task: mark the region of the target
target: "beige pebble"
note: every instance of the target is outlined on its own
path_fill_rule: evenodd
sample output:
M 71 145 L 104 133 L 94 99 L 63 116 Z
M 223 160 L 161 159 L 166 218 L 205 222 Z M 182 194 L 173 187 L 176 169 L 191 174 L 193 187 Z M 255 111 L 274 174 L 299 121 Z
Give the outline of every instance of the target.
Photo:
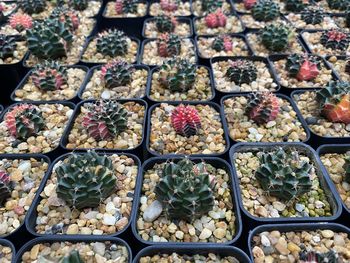
M 72 224 L 71 226 L 70 224 L 67 230 L 67 234 L 77 234 L 79 232 L 79 228 L 77 224 Z

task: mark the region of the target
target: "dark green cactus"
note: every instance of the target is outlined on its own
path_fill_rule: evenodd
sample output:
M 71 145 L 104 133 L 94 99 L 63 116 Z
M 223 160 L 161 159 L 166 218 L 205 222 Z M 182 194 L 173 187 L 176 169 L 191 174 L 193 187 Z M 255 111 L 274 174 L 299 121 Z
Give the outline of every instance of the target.
M 287 11 L 294 12 L 300 12 L 305 9 L 308 5 L 302 0 L 286 0 L 285 3 L 285 8 Z
M 303 64 L 307 59 L 311 64 L 312 64 L 316 66 L 318 70 L 321 70 L 322 66 L 322 60 L 320 57 L 312 55 L 306 56 L 308 55 L 298 54 L 295 53 L 290 55 L 287 58 L 286 65 L 285 67 L 288 72 L 290 77 L 297 78 Z
M 324 253 L 322 253 L 311 250 L 312 251 L 301 251 L 299 255 L 299 260 L 306 263 L 306 262 L 325 263 L 340 263 L 343 261 L 339 261 L 339 256 L 337 252 L 333 250 L 329 250 L 328 252 Z
M 157 43 L 158 53 L 161 57 L 165 57 L 176 56 L 180 54 L 181 50 L 181 41 L 180 37 L 174 34 L 163 33 L 157 40 Z
M 323 10 L 319 8 L 309 7 L 301 12 L 301 19 L 307 24 L 311 24 L 313 25 L 320 24 L 323 22 L 325 14 L 324 14 Z
M 222 7 L 223 3 L 223 0 L 202 0 L 201 3 L 201 7 L 203 12 L 210 13 L 217 10 L 217 9 Z
M 264 46 L 269 50 L 273 52 L 278 52 L 285 51 L 288 47 L 294 35 L 293 30 L 289 27 L 285 25 L 281 24 L 272 24 L 268 25 L 262 30 L 261 35 L 261 41 Z
M 327 0 L 327 1 L 329 8 L 337 10 L 344 11 L 348 9 L 350 5 L 350 0 Z
M 169 32 L 169 33 L 174 31 L 176 24 L 177 23 L 176 18 L 170 16 L 164 15 L 160 16 L 158 16 L 154 18 L 155 20 L 155 22 L 158 32 L 165 33 L 165 32 Z
M 235 61 L 230 60 L 228 61 L 229 65 L 225 75 L 230 81 L 235 83 L 236 85 L 249 84 L 256 80 L 258 75 L 258 71 L 253 61 L 247 60 L 242 60 L 238 59 L 240 60 L 233 60 Z
M 279 5 L 273 1 L 269 0 L 259 0 L 252 8 L 252 15 L 255 20 L 260 21 L 271 21 L 277 18 L 280 14 L 279 9 Z
M 62 6 L 57 6 L 52 12 L 49 18 L 52 19 L 56 19 L 65 24 L 65 27 L 70 29 L 72 31 L 76 30 L 79 26 L 80 23 L 79 18 L 76 12 L 67 8 Z
M 12 57 L 17 46 L 16 39 L 15 37 L 9 36 L 8 35 L 0 34 L 0 59 L 4 60 L 9 57 Z
M 337 50 L 344 51 L 348 49 L 350 41 L 350 36 L 349 32 L 347 32 L 337 29 L 330 29 L 332 30 L 324 31 L 322 34 L 320 38 L 320 43 L 325 47 L 333 50 Z
M 103 32 L 98 35 L 96 47 L 98 52 L 106 56 L 114 57 L 118 56 L 122 56 L 128 53 L 128 38 L 123 31 L 122 31 L 115 29 L 110 29 L 108 30 Z
M 72 8 L 78 11 L 82 11 L 86 9 L 88 6 L 88 0 L 69 0 L 69 6 L 70 6 L 74 7 Z
M 74 251 L 71 251 L 69 255 L 62 258 L 59 263 L 84 263 L 84 262 L 81 258 L 79 252 L 76 250 L 72 250 Z
M 109 89 L 116 87 L 124 86 L 130 84 L 132 80 L 132 74 L 133 70 L 132 65 L 124 61 L 121 61 L 117 60 L 119 61 L 114 61 L 105 65 L 101 67 L 101 76 L 104 81 L 106 87 Z
M 46 7 L 46 0 L 18 0 L 17 3 L 19 7 L 24 12 L 28 14 L 35 14 L 40 13 L 44 11 Z

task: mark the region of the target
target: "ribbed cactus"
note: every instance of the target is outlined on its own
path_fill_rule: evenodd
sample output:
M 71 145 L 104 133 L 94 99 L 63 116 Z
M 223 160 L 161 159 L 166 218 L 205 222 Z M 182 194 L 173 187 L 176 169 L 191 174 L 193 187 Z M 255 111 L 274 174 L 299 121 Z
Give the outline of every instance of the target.
M 211 12 L 215 11 L 220 8 L 221 8 L 223 4 L 223 0 L 202 0 L 201 3 L 201 8 L 203 11 L 204 12 Z
M 155 24 L 158 31 L 159 32 L 163 33 L 168 32 L 168 33 L 173 32 L 177 24 L 177 21 L 175 17 L 167 15 L 162 15 L 154 18 L 155 20 Z
M 16 13 L 12 15 L 11 15 L 9 19 L 9 23 L 12 28 L 17 30 L 17 31 L 21 32 L 25 30 L 30 29 L 32 26 L 32 19 L 30 15 L 20 13 Z
M 253 8 L 252 7 L 256 4 L 257 0 L 243 0 L 243 4 L 245 8 L 245 9 L 249 10 Z
M 279 9 L 279 5 L 273 1 L 271 0 L 259 0 L 252 8 L 252 15 L 255 20 L 260 21 L 271 21 L 277 18 L 280 14 Z
M 196 79 L 196 65 L 185 59 L 175 58 L 164 62 L 159 71 L 159 81 L 172 92 L 181 91 L 179 92 L 184 92 L 191 88 L 194 84 Z
M 85 114 L 83 118 L 82 125 L 86 128 L 89 135 L 93 138 L 97 140 L 106 140 L 114 138 L 122 132 L 126 130 L 127 126 L 128 117 L 128 113 L 126 109 L 122 105 L 117 102 L 112 100 L 106 101 L 98 101 L 94 104 L 89 105 Z
M 350 1 L 348 0 L 327 0 L 327 1 L 329 8 L 342 11 L 348 10 L 346 9 L 349 8 L 350 4 Z
M 258 71 L 253 61 L 240 59 L 236 59 L 238 60 L 229 60 L 228 62 L 229 66 L 225 74 L 225 75 L 230 81 L 235 83 L 236 85 L 249 84 L 256 80 L 258 75 Z
M 215 37 L 211 45 L 211 46 L 214 50 L 218 52 L 225 51 L 227 52 L 232 51 L 233 45 L 232 41 L 230 36 L 225 36 L 219 36 Z
M 157 43 L 158 53 L 161 57 L 171 57 L 179 55 L 181 51 L 181 40 L 178 35 L 172 34 L 164 33 L 157 39 Z
M 65 27 L 71 29 L 69 30 L 73 31 L 79 28 L 80 23 L 78 15 L 75 11 L 62 6 L 58 6 L 60 7 L 56 7 L 52 12 L 50 16 L 51 19 L 56 19 L 65 24 Z
M 262 30 L 261 35 L 261 41 L 264 46 L 269 50 L 275 52 L 279 52 L 283 51 L 287 49 L 294 35 L 293 30 L 289 27 L 285 25 L 276 23 L 268 25 Z
M 85 208 L 92 208 L 96 207 L 105 199 L 109 197 L 112 193 L 116 191 L 116 177 L 114 171 L 112 160 L 107 155 L 98 155 L 96 152 L 90 151 L 89 152 L 80 154 L 71 154 L 66 160 L 61 162 L 55 169 L 57 180 L 57 189 L 56 187 L 57 196 L 65 201 L 67 205 L 79 210 Z
M 44 11 L 46 7 L 46 0 L 18 0 L 17 3 L 20 9 L 21 7 L 22 11 L 28 14 L 35 14 L 40 13 Z
M 181 104 L 178 106 L 172 111 L 171 116 L 171 122 L 172 126 L 176 132 L 177 133 L 183 136 L 188 137 L 195 135 L 196 135 L 201 127 L 201 124 L 200 117 L 197 110 L 192 106 L 188 105 L 186 106 Z
M 209 173 L 207 172 L 205 163 L 196 164 L 185 157 L 176 163 L 170 162 L 165 164 L 159 183 L 156 185 L 155 192 L 157 198 L 163 205 L 164 211 L 171 220 L 179 219 L 191 222 L 211 211 L 214 205 L 213 185 L 210 181 Z
M 245 113 L 249 119 L 260 125 L 276 119 L 279 113 L 280 109 L 279 101 L 277 97 L 273 93 L 267 92 L 261 93 L 254 93 L 250 94 L 248 98 L 248 102 L 245 109 Z
M 339 261 L 339 256 L 337 252 L 333 250 L 329 250 L 328 252 L 324 253 L 322 253 L 311 250 L 312 251 L 302 251 L 299 253 L 299 257 L 300 263 L 340 263 L 343 261 Z
M 349 46 L 350 40 L 350 33 L 343 31 L 339 29 L 330 29 L 332 30 L 324 31 L 322 34 L 320 39 L 320 43 L 325 47 L 334 50 L 346 51 Z
M 307 24 L 313 24 L 311 25 L 321 24 L 324 19 L 324 17 L 325 15 L 323 10 L 317 7 L 309 7 L 301 12 L 301 19 Z
M 160 4 L 161 8 L 163 11 L 172 12 L 177 10 L 180 5 L 181 1 L 182 0 L 160 0 Z
M 260 165 L 256 171 L 255 176 L 261 187 L 268 195 L 274 196 L 282 200 L 287 201 L 293 200 L 302 195 L 310 191 L 312 186 L 312 182 L 310 177 L 312 166 L 308 161 L 301 159 L 297 150 L 291 149 L 289 148 L 285 150 L 280 147 L 278 149 L 268 152 L 260 153 L 259 159 Z
M 69 0 L 69 6 L 70 6 L 74 7 L 72 8 L 78 11 L 82 11 L 86 9 L 88 6 L 88 0 Z
M 316 93 L 316 98 L 319 104 L 323 114 L 329 121 L 334 122 L 339 122 L 343 123 L 348 124 L 350 123 L 350 82 L 337 82 L 331 81 L 323 88 Z
M 36 134 L 43 129 L 45 124 L 44 119 L 41 112 L 38 107 L 30 104 L 20 104 L 13 107 L 10 111 L 5 114 L 4 119 L 5 123 L 10 134 L 18 139 L 26 139 L 31 136 Z
M 131 14 L 137 13 L 137 5 L 138 1 L 136 0 L 116 0 L 115 3 L 115 10 L 117 14 L 122 14 L 133 13 Z
M 319 74 L 321 69 L 322 62 L 321 58 L 317 56 L 311 55 L 308 56 L 306 53 L 305 55 L 299 54 L 292 54 L 287 57 L 286 67 L 285 67 L 289 74 L 289 76 L 297 79 L 301 81 L 307 81 L 315 79 Z
M 116 60 L 102 66 L 101 69 L 101 78 L 103 79 L 105 87 L 109 89 L 111 89 L 117 87 L 124 86 L 130 84 L 132 80 L 132 74 L 133 70 L 132 65 L 124 61 L 118 60 Z
M 115 29 L 110 29 L 108 30 L 103 32 L 98 35 L 96 47 L 98 52 L 106 56 L 114 57 L 117 56 L 122 56 L 126 54 L 127 54 L 129 45 L 128 42 L 128 38 L 123 31 L 122 31 Z
M 41 64 L 36 65 L 32 71 L 30 77 L 34 85 L 38 88 L 44 91 L 51 91 L 56 90 L 62 88 L 63 85 L 67 84 L 68 76 L 67 69 L 59 63 L 54 61 L 48 62 L 50 61 L 46 61 Z
M 11 186 L 10 177 L 6 172 L 2 171 L 0 171 L 0 206 L 5 202 L 7 198 L 11 197 Z
M 14 52 L 16 49 L 17 45 L 15 37 L 2 34 L 0 34 L 0 59 L 4 60 L 5 59 L 13 56 Z
M 308 5 L 308 3 L 304 3 L 307 1 L 301 0 L 286 0 L 285 3 L 285 8 L 287 11 L 294 12 L 300 12 L 305 9 Z
M 81 258 L 79 252 L 76 250 L 74 250 L 70 252 L 68 256 L 63 257 L 59 262 L 60 263 L 84 263 L 84 262 Z
M 206 15 L 204 19 L 207 27 L 210 28 L 226 27 L 227 18 L 225 14 L 223 13 L 221 9 L 218 9 L 214 12 L 210 13 Z

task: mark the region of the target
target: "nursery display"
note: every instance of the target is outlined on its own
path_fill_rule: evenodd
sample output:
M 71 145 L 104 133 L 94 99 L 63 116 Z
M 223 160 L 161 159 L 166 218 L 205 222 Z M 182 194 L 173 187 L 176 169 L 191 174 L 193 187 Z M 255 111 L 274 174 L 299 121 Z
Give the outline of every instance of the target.
M 146 15 L 147 9 L 147 2 L 149 1 L 127 0 L 116 0 L 114 1 L 109 1 L 106 6 L 106 8 L 103 15 L 107 18 L 129 18 L 142 17 Z
M 150 4 L 149 11 L 149 15 L 153 16 L 157 16 L 162 14 L 163 13 L 170 13 L 174 15 L 175 16 L 190 16 L 191 14 L 191 10 L 190 1 L 172 0 L 158 0 L 160 1 L 155 1 Z

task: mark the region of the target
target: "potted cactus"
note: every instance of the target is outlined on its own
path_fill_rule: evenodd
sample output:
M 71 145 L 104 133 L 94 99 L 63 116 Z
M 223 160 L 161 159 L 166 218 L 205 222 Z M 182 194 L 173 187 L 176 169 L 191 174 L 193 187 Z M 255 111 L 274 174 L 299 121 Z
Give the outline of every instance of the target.
M 92 238 L 72 237 L 67 236 L 63 238 L 59 237 L 40 237 L 32 240 L 25 244 L 18 252 L 16 258 L 16 262 L 30 263 L 33 262 L 60 262 L 64 263 L 69 262 L 79 263 L 86 262 L 108 262 L 131 263 L 132 253 L 130 248 L 126 242 L 118 238 L 110 237 L 96 237 Z
M 338 77 L 340 80 L 350 82 L 350 57 L 340 56 L 330 56 L 332 57 L 328 57 L 327 60 L 331 65 L 335 73 Z
M 18 12 L 24 13 L 30 15 L 33 19 L 38 20 L 40 20 L 48 18 L 55 6 L 54 2 L 53 1 L 39 0 L 20 0 L 15 2 L 17 2 L 18 10 Z
M 235 141 L 246 142 L 294 142 L 305 141 L 309 138 L 309 134 L 304 127 L 304 123 L 299 118 L 288 97 L 281 95 L 275 95 L 269 92 L 263 92 L 259 93 L 252 93 L 248 95 L 229 95 L 222 98 L 222 109 L 225 116 L 227 128 L 231 139 Z
M 33 23 L 33 19 L 27 14 L 25 14 L 17 12 L 9 16 L 8 22 L 0 27 L 0 34 L 9 35 L 17 35 L 22 34 L 20 35 L 25 35 L 25 30 L 27 30 L 31 28 Z
M 208 67 L 196 65 L 185 59 L 174 58 L 164 62 L 162 66 L 155 68 L 152 72 L 152 79 L 148 95 L 149 99 L 155 101 L 206 101 L 212 99 L 214 96 L 211 73 Z
M 11 154 L 18 153 L 48 153 L 54 150 L 58 147 L 59 141 L 73 112 L 73 104 L 68 102 L 54 102 L 50 103 L 35 103 L 31 104 L 23 103 L 17 103 L 9 107 L 2 116 L 2 120 L 0 124 L 0 153 L 7 153 Z
M 0 65 L 1 67 L 0 72 L 1 72 L 3 67 L 9 65 L 13 65 L 19 63 L 23 58 L 27 51 L 26 43 L 21 36 L 17 35 L 10 35 L 0 34 Z
M 323 0 L 319 2 L 319 4 L 320 6 L 325 9 L 326 12 L 331 13 L 343 13 L 349 8 L 349 4 L 348 0 Z
M 257 227 L 250 232 L 248 244 L 251 258 L 253 262 L 273 262 L 278 261 L 306 263 L 313 262 L 346 262 L 350 259 L 348 253 L 350 246 L 349 229 L 341 225 L 332 223 L 322 223 L 316 224 L 286 224 L 266 225 Z
M 349 137 L 350 135 L 350 112 L 349 108 L 350 86 L 350 82 L 336 82 L 332 81 L 319 91 L 314 90 L 303 92 L 296 92 L 291 95 L 311 131 L 318 136 L 330 138 Z
M 194 42 L 192 39 L 186 38 L 181 39 L 180 37 L 174 34 L 164 33 L 159 36 L 159 39 L 152 39 L 144 40 L 141 53 L 140 58 L 141 63 L 152 66 L 162 66 L 163 62 L 171 58 L 177 57 L 177 56 L 183 59 L 188 59 L 192 64 L 197 62 L 196 52 Z
M 32 155 L 32 157 L 26 157 L 22 155 L 0 155 L 0 216 L 1 220 L 0 227 L 0 237 L 13 237 L 24 223 L 25 218 L 43 178 L 47 172 L 50 161 L 45 155 Z
M 302 31 L 301 35 L 305 42 L 310 52 L 323 56 L 330 55 L 347 55 L 350 51 L 350 33 L 341 29 L 334 29 L 336 28 L 328 30 L 322 31 Z
M 239 33 L 245 31 L 242 24 L 238 17 L 233 14 L 225 14 L 223 10 L 219 8 L 217 10 L 209 12 L 206 16 L 197 18 L 193 20 L 195 32 L 198 35 L 214 35 L 235 33 Z
M 27 75 L 18 86 L 11 96 L 12 100 L 17 101 L 40 101 L 63 100 L 71 100 L 75 98 L 82 86 L 86 76 L 88 68 L 81 66 L 66 67 L 55 61 L 44 61 L 44 62 L 35 66 Z
M 156 242 L 178 243 L 187 242 L 195 243 L 199 242 L 232 244 L 239 237 L 241 230 L 241 225 L 239 213 L 232 188 L 230 169 L 226 162 L 218 158 L 191 159 L 173 155 L 169 161 L 167 157 L 153 158 L 144 163 L 142 169 L 143 174 L 141 179 L 143 182 L 138 194 L 138 212 L 135 216 L 133 223 L 133 231 L 135 235 L 141 242 L 152 245 Z
M 191 10 L 190 1 L 184 0 L 157 0 L 159 1 L 154 1 L 150 4 L 149 11 L 149 15 L 154 16 L 158 16 L 164 13 L 170 13 L 174 15 L 175 16 L 190 16 L 191 14 Z
M 133 65 L 122 60 L 115 60 L 104 65 L 93 67 L 90 71 L 87 78 L 85 86 L 80 93 L 79 96 L 82 100 L 89 99 L 118 99 L 141 98 L 145 96 L 149 80 L 149 68 L 144 65 Z
M 2 256 L 1 260 L 2 260 L 3 263 L 10 263 L 14 262 L 15 256 L 15 248 L 13 244 L 9 241 L 4 239 L 0 239 L 0 253 Z
M 194 16 L 200 17 L 205 16 L 210 13 L 218 9 L 222 10 L 224 14 L 228 14 L 232 12 L 233 10 L 232 6 L 230 2 L 231 1 L 223 0 L 192 0 L 192 11 Z
M 81 59 L 84 63 L 107 63 L 113 60 L 118 59 L 122 59 L 129 63 L 133 63 L 137 61 L 137 56 L 139 45 L 139 40 L 132 37 L 128 37 L 123 31 L 113 28 L 115 29 L 109 29 L 102 32 L 98 33 L 95 37 L 88 39 L 84 50 L 82 54 Z
M 105 154 L 90 151 L 82 153 L 72 153 L 66 154 L 58 158 L 52 165 L 48 174 L 42 182 L 41 192 L 34 201 L 35 205 L 30 209 L 29 216 L 26 220 L 26 225 L 29 231 L 35 235 L 61 234 L 72 235 L 114 235 L 119 234 L 125 230 L 129 224 L 133 209 L 133 194 L 135 187 L 140 163 L 136 156 L 123 154 Z
M 285 14 L 286 13 L 297 13 L 301 12 L 313 4 L 313 2 L 309 0 L 286 0 L 285 3 L 284 8 L 282 8 L 281 12 Z
M 239 203 L 243 211 L 249 218 L 255 222 L 264 222 L 301 221 L 316 221 L 333 220 L 339 217 L 342 208 L 340 202 L 337 197 L 333 195 L 334 188 L 329 181 L 324 175 L 314 151 L 311 147 L 301 143 L 277 143 L 273 144 L 261 143 L 249 144 L 239 143 L 232 147 L 230 151 L 230 156 L 234 170 L 234 174 Z
M 183 104 L 173 102 L 157 104 L 151 107 L 148 114 L 148 130 L 146 146 L 149 152 L 153 155 L 177 154 L 196 155 L 219 155 L 223 154 L 227 151 L 228 143 L 228 138 L 222 123 L 222 118 L 218 105 L 209 102 L 205 103 L 194 102 Z
M 275 80 L 269 61 L 267 59 L 259 57 L 218 57 L 211 60 L 211 63 L 216 90 L 223 92 L 239 92 L 262 91 L 275 91 L 279 89 L 278 85 Z
M 270 56 L 270 60 L 272 61 L 277 77 L 279 84 L 284 87 L 289 89 L 302 88 L 320 88 L 327 84 L 329 81 L 334 80 L 334 75 L 332 71 L 324 60 L 321 56 L 314 55 L 302 54 L 293 53 L 289 55 L 274 55 Z
M 103 16 L 107 18 L 129 18 L 142 17 L 146 16 L 148 6 L 147 1 L 131 0 L 115 0 L 113 1 L 109 1 L 106 6 Z
M 191 37 L 193 33 L 192 25 L 192 21 L 188 18 L 177 18 L 172 15 L 164 14 L 165 15 L 160 15 L 153 18 L 146 19 L 144 23 L 143 30 L 142 34 L 144 38 L 158 38 L 161 34 L 166 33 L 173 33 L 183 38 L 187 37 Z
M 62 139 L 61 144 L 64 148 L 71 150 L 78 149 L 89 149 L 118 150 L 131 151 L 138 147 L 142 144 L 144 135 L 143 129 L 145 120 L 145 113 L 147 110 L 147 105 L 143 100 L 134 99 L 130 100 L 122 100 L 118 101 L 114 100 L 83 101 L 77 105 L 72 119 L 68 126 L 66 134 Z

